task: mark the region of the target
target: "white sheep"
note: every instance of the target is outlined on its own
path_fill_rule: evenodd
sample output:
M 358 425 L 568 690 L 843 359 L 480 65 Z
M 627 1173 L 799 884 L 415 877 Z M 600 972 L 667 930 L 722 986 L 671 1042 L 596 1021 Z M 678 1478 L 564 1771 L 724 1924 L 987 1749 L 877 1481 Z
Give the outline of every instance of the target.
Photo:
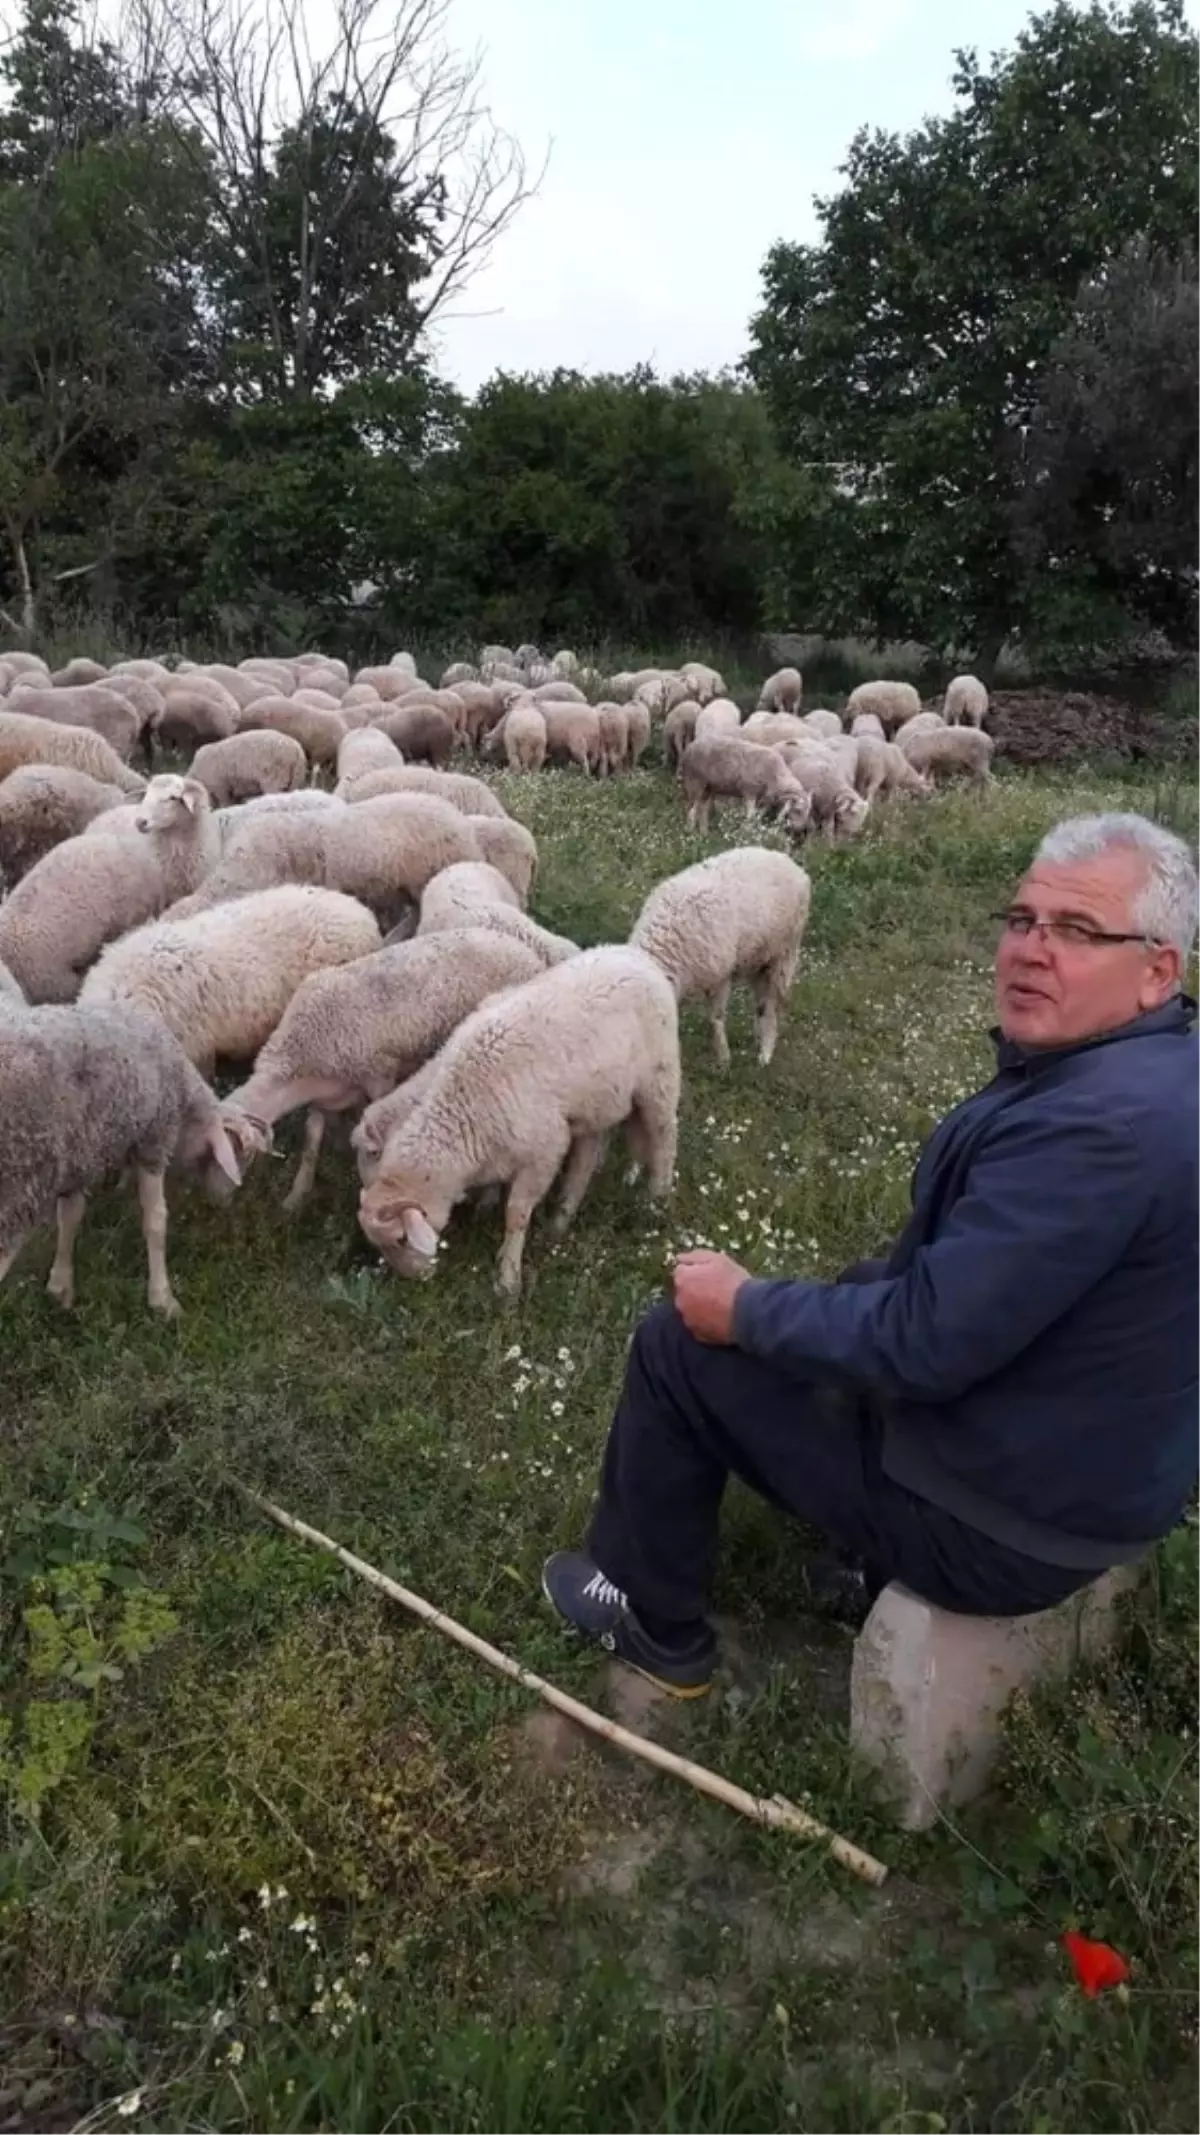
M 301 981 L 315 971 L 369 954 L 382 944 L 373 914 L 351 897 L 311 886 L 286 885 L 235 899 L 182 919 L 168 917 L 146 924 L 109 945 L 85 979 L 81 1003 L 123 1002 L 160 1018 L 197 1066 L 210 1074 L 218 1059 L 251 1059 L 267 1041 Z
M 786 666 L 773 672 L 763 683 L 759 693 L 758 708 L 771 712 L 798 714 L 803 696 L 803 676 L 796 667 Z
M 541 708 L 531 700 L 518 699 L 509 708 L 503 719 L 503 746 L 508 767 L 513 772 L 536 772 L 543 768 L 547 753 L 547 726 Z
M 680 667 L 679 674 L 689 698 L 701 706 L 727 694 L 724 681 L 719 671 L 701 662 L 687 661 Z
M 206 743 L 197 750 L 189 768 L 190 775 L 205 786 L 215 807 L 223 808 L 263 796 L 287 794 L 302 786 L 308 772 L 307 758 L 300 742 L 288 734 L 264 729 L 238 733 L 220 741 Z
M 742 723 L 740 709 L 733 700 L 726 698 L 716 698 L 700 709 L 695 721 L 693 739 L 698 740 L 710 740 L 739 735 Z
M 588 703 L 585 693 L 574 684 L 552 675 L 542 683 L 531 686 L 530 694 L 535 702 Z
M 646 1164 L 654 1196 L 669 1192 L 674 1170 L 681 1073 L 675 996 L 670 982 L 653 959 L 633 947 L 604 947 L 584 952 L 477 1009 L 453 1034 L 436 1060 L 423 1099 L 389 1135 L 373 1178 L 360 1197 L 359 1220 L 366 1235 L 401 1274 L 433 1274 L 438 1244 L 455 1204 L 475 1187 L 508 1186 L 504 1236 L 496 1284 L 505 1297 L 519 1293 L 523 1252 L 530 1219 L 566 1161 L 555 1229 L 560 1236 L 570 1222 L 601 1160 L 610 1130 L 623 1123 L 634 1159 Z
M 507 818 L 507 812 L 497 794 L 482 780 L 466 773 L 445 772 L 423 764 L 400 764 L 362 772 L 348 779 L 339 780 L 337 792 L 348 804 L 355 805 L 388 793 L 422 793 L 441 800 L 465 815 Z
M 63 686 L 44 688 L 23 684 L 10 691 L 7 702 L 13 711 L 63 724 L 86 728 L 100 735 L 124 761 L 128 759 L 140 735 L 142 720 L 132 705 L 117 691 L 93 685 L 74 687 Z
M 0 1180 L 0 1280 L 30 1234 L 57 1212 L 57 1249 L 46 1288 L 65 1308 L 74 1305 L 74 1246 L 90 1190 L 127 1165 L 134 1165 L 148 1264 L 149 1307 L 168 1317 L 179 1313 L 167 1273 L 165 1173 L 169 1164 L 210 1168 L 236 1186 L 241 1178 L 231 1135 L 247 1147 L 257 1136 L 253 1126 L 227 1128 L 215 1097 L 171 1034 L 153 1018 L 122 1006 L 44 1007 L 24 1011 L 11 1002 L 0 1017 L 0 1110 L 4 1118 L 5 1154 Z
M 275 695 L 256 699 L 236 714 L 236 729 L 240 732 L 262 729 L 285 733 L 298 741 L 312 764 L 331 767 L 336 763 L 339 746 L 348 729 L 341 712 L 295 701 L 294 697 Z
M 551 659 L 550 664 L 554 674 L 567 681 L 576 680 L 581 670 L 581 663 L 574 651 L 564 648 L 555 652 Z
M 903 735 L 911 736 L 928 732 L 942 732 L 946 730 L 946 723 L 940 713 L 932 710 L 923 710 L 904 722 L 893 737 L 898 744 Z
M 883 724 L 876 713 L 869 712 L 855 714 L 851 724 L 850 731 L 853 738 L 874 737 L 882 741 L 887 738 Z
M 740 739 L 772 748 L 786 741 L 798 741 L 812 737 L 801 716 L 791 713 L 756 710 L 746 720 L 740 730 Z
M 734 848 L 688 868 L 658 884 L 647 897 L 631 935 L 631 942 L 653 956 L 669 977 L 680 1002 L 698 993 L 706 1002 L 718 1065 L 727 1066 L 730 1058 L 726 1018 L 731 987 L 736 979 L 748 980 L 754 994 L 759 1061 L 765 1066 L 771 1061 L 777 1040 L 779 1010 L 792 985 L 811 903 L 811 882 L 806 872 L 784 854 L 755 846 Z
M 423 761 L 437 768 L 444 768 L 454 751 L 457 738 L 456 729 L 443 709 L 422 699 L 393 704 L 372 719 L 373 726 L 391 739 L 401 751 L 405 761 Z
M 965 674 L 954 677 L 946 688 L 943 704 L 943 715 L 948 725 L 965 724 L 981 729 L 988 711 L 989 703 L 988 692 L 983 682 L 973 675 Z
M 411 653 L 406 650 L 400 650 L 391 656 L 390 665 L 392 669 L 406 674 L 415 679 L 417 675 L 416 661 Z
M 696 698 L 689 698 L 675 706 L 666 718 L 663 730 L 663 745 L 664 759 L 668 767 L 679 771 L 684 751 L 695 737 L 696 725 L 702 705 Z
M 819 739 L 837 740 L 844 732 L 842 719 L 836 712 L 823 708 L 815 708 L 802 716 L 800 724 L 806 734 Z
M 205 788 L 194 779 L 168 774 L 152 780 L 136 812 L 138 836 L 82 834 L 55 846 L 22 878 L 0 908 L 0 955 L 10 966 L 32 1003 L 65 1002 L 75 997 L 83 972 L 105 943 L 148 920 L 196 888 L 220 858 L 221 836 Z
M 532 951 L 490 929 L 468 929 L 390 945 L 336 968 L 315 973 L 302 982 L 256 1060 L 252 1075 L 227 1101 L 264 1131 L 299 1105 L 307 1108 L 303 1154 L 284 1206 L 294 1212 L 311 1192 L 326 1124 L 332 1115 L 380 1100 L 424 1064 L 468 1014 L 490 995 L 533 977 L 545 967 Z
M 634 697 L 625 706 L 627 717 L 627 759 L 630 769 L 636 769 L 650 742 L 652 725 L 649 709 L 641 699 Z
M 920 732 L 906 736 L 903 730 L 897 737 L 897 744 L 914 770 L 934 779 L 961 774 L 981 782 L 989 779 L 994 743 L 991 736 L 973 726 L 956 726 Z
M 933 791 L 931 781 L 915 770 L 897 744 L 870 733 L 857 736 L 857 760 L 854 777 L 855 788 L 864 799 L 872 802 L 879 792 L 887 794 L 895 792 L 924 797 Z
M 839 751 L 814 739 L 801 743 L 787 742 L 778 750 L 789 770 L 810 796 L 812 824 L 830 838 L 855 836 L 860 832 L 870 811 L 870 804 L 859 795 L 839 760 Z
M 37 763 L 82 771 L 101 783 L 117 786 L 126 796 L 140 796 L 145 789 L 145 779 L 131 771 L 102 738 L 88 729 L 70 726 L 4 709 L 0 711 L 0 780 L 22 764 Z
M 58 688 L 80 686 L 105 682 L 108 671 L 101 663 L 84 656 L 75 656 L 62 667 L 53 671 L 50 678 L 53 685 Z
M 552 932 L 530 919 L 521 909 L 509 881 L 488 863 L 457 863 L 434 876 L 422 894 L 416 933 L 420 936 L 459 928 L 485 926 L 521 943 L 536 955 L 540 964 L 548 966 L 580 953 L 576 942 Z M 407 922 L 395 931 L 398 939 L 408 936 Z
M 191 677 L 187 677 L 180 681 L 173 681 L 163 696 L 163 710 L 152 723 L 150 740 L 162 748 L 189 752 L 205 742 L 226 739 L 238 731 L 240 713 L 234 699 L 225 692 L 225 703 L 219 702 L 199 688 L 188 687 Z
M 598 768 L 601 776 L 613 776 L 630 765 L 630 707 L 612 702 L 604 701 L 595 706 L 600 734 L 600 759 Z
M 848 695 L 846 710 L 851 720 L 861 712 L 875 712 L 888 735 L 905 720 L 920 711 L 921 703 L 918 691 L 911 684 L 890 680 L 877 680 L 859 684 Z
M 602 747 L 599 720 L 596 708 L 585 703 L 538 700 L 546 728 L 548 759 L 576 762 L 586 772 L 599 771 Z
M 19 767 L 0 783 L 0 873 L 10 888 L 52 848 L 85 830 L 92 821 L 124 804 L 124 796 L 118 787 L 104 784 L 78 770 L 32 763 Z
M 776 811 L 783 826 L 794 834 L 800 834 L 808 827 L 812 805 L 808 793 L 787 767 L 779 750 L 736 739 L 722 738 L 711 741 L 693 741 L 683 753 L 681 775 L 689 823 L 702 831 L 708 828 L 714 798 L 741 798 L 748 820 L 759 809 Z

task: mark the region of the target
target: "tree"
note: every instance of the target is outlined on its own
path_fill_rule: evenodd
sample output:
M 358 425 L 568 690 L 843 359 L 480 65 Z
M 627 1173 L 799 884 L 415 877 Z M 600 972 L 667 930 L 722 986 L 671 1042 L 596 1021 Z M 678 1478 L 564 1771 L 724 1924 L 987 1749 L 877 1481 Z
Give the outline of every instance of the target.
M 203 149 L 223 238 L 218 285 L 227 355 L 242 388 L 297 399 L 376 370 L 389 373 L 414 363 L 431 323 L 466 286 L 533 189 L 520 144 L 496 125 L 481 97 L 479 58 L 456 55 L 443 40 L 449 0 L 389 0 L 336 0 L 325 49 L 310 45 L 303 0 L 136 0 L 141 39 L 172 105 Z
M 1040 637 L 1085 635 L 1079 624 L 1102 606 L 1127 626 L 1157 626 L 1177 642 L 1194 641 L 1200 523 L 1196 506 L 1200 466 L 1200 285 L 1194 252 L 1178 260 L 1135 242 L 1105 271 L 1082 284 L 1072 324 L 1055 345 L 1031 420 L 1015 511 L 1016 539 L 1029 571 L 1035 624 Z
M 987 661 L 1027 611 L 1031 581 L 1011 528 L 1022 450 L 1052 346 L 1069 322 L 1081 276 L 1098 273 L 1134 237 L 1176 253 L 1191 239 L 1196 217 L 1197 49 L 1178 0 L 1098 0 L 1084 12 L 1059 0 L 985 69 L 970 50 L 956 55 L 954 110 L 905 138 L 862 131 L 850 145 L 844 191 L 818 203 L 824 234 L 815 246 L 776 245 L 764 266 L 764 306 L 753 323 L 748 371 L 764 392 L 788 470 L 764 492 L 758 515 L 776 551 L 774 602 L 784 619 L 879 635 L 911 635 L 938 647 L 969 644 Z

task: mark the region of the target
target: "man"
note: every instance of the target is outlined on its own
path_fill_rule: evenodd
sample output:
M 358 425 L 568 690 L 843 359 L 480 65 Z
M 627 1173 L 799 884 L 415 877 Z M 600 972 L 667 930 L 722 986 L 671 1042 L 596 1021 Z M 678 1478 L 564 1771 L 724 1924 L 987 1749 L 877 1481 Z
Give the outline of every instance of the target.
M 1196 928 L 1197 877 L 1185 844 L 1139 815 L 1071 818 L 1050 831 L 1001 922 L 995 968 L 997 1075 L 936 1128 L 914 1171 L 911 1219 L 887 1258 L 849 1268 L 838 1283 L 757 1280 L 724 1254 L 689 1251 L 674 1266 L 674 1304 L 653 1309 L 635 1334 L 585 1554 L 559 1551 L 544 1567 L 546 1595 L 571 1625 L 679 1697 L 701 1695 L 712 1682 L 716 1640 L 707 1622 L 722 1494 L 730 1472 L 861 1560 L 869 1597 L 895 1579 L 935 1604 L 965 1613 L 1020 1614 L 1052 1606 L 1111 1566 L 1138 1558 L 1179 1519 L 1195 1476 L 1197 1423 L 1197 1045 L 1181 980 Z

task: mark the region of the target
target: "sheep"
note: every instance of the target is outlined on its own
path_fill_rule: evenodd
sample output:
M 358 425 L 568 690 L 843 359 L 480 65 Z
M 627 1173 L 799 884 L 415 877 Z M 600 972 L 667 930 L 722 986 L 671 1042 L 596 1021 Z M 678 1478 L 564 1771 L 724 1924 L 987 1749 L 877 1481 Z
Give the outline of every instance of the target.
M 490 863 L 479 861 L 451 863 L 431 877 L 421 893 L 418 932 L 478 924 L 477 915 L 496 906 L 520 915 L 522 902 L 509 879 Z
M 167 1206 L 163 1180 L 169 1163 L 210 1168 L 235 1187 L 241 1180 L 233 1136 L 248 1145 L 257 1135 L 249 1123 L 232 1129 L 223 1122 L 216 1098 L 171 1033 L 153 1018 L 121 1005 L 94 1005 L 87 1008 L 43 1007 L 0 1015 L 0 1102 L 5 1124 L 5 1158 L 0 1186 L 0 1280 L 33 1230 L 57 1213 L 57 1249 L 46 1288 L 66 1309 L 74 1305 L 74 1243 L 84 1215 L 87 1192 L 128 1163 L 134 1166 L 147 1255 L 149 1307 L 165 1317 L 175 1317 L 180 1309 L 170 1287 L 166 1258 Z
M 417 673 L 416 663 L 412 654 L 406 650 L 401 650 L 392 655 L 389 665 L 392 670 L 398 671 L 415 678 Z
M 338 697 L 317 687 L 311 687 L 306 684 L 296 690 L 288 701 L 294 706 L 302 706 L 323 711 L 340 712 L 340 703 Z
M 799 741 L 812 736 L 810 731 L 799 716 L 787 712 L 776 713 L 757 709 L 747 719 L 741 729 L 741 740 L 767 746 L 776 746 L 785 741 Z
M 994 745 L 992 738 L 981 730 L 971 726 L 954 726 L 937 731 L 929 730 L 904 737 L 903 729 L 896 742 L 913 769 L 934 779 L 961 773 L 981 783 L 989 778 Z
M 81 835 L 54 846 L 19 882 L 0 908 L 0 957 L 8 963 L 32 1003 L 65 1002 L 74 998 L 84 969 L 107 941 L 143 923 L 195 888 L 220 859 L 220 830 L 210 812 L 208 791 L 197 781 L 169 774 L 152 780 L 137 813 L 138 837 Z
M 142 678 L 152 684 L 160 694 L 164 687 L 173 679 L 171 670 L 162 662 L 148 658 L 135 658 L 122 661 L 110 670 L 108 679 L 111 684 L 124 677 Z
M 453 753 L 456 737 L 455 728 L 445 712 L 433 705 L 421 703 L 414 705 L 395 705 L 372 721 L 373 725 L 395 743 L 406 760 L 423 761 L 437 768 L 444 768 Z
M 680 675 L 663 672 L 655 672 L 636 679 L 631 694 L 633 698 L 642 701 L 652 715 L 664 716 L 691 693 Z
M 943 701 L 943 715 L 947 724 L 952 726 L 961 723 L 981 729 L 988 710 L 989 700 L 986 686 L 975 676 L 967 674 L 957 676 L 948 684 Z
M 704 831 L 708 828 L 713 798 L 737 797 L 744 801 L 748 819 L 760 808 L 776 809 L 785 828 L 798 836 L 807 828 L 811 813 L 811 799 L 785 764 L 778 750 L 725 737 L 711 741 L 693 741 L 683 753 L 681 775 L 690 826 Z
M 421 709 L 433 709 L 443 714 L 452 727 L 456 743 L 465 743 L 468 737 L 466 705 L 464 698 L 456 691 L 434 689 L 431 685 L 421 684 L 408 687 L 397 702 L 404 710 Z
M 642 700 L 633 697 L 626 706 L 628 739 L 627 748 L 627 757 L 630 769 L 636 769 L 650 742 L 652 723 L 649 709 Z
M 785 666 L 773 672 L 762 684 L 758 699 L 758 708 L 768 711 L 798 714 L 803 697 L 803 676 L 795 667 Z
M 578 944 L 543 927 L 519 909 L 505 904 L 488 903 L 468 915 L 470 924 L 504 936 L 520 944 L 535 956 L 540 968 L 546 968 L 581 953 Z M 445 877 L 457 871 L 449 868 L 436 877 L 422 900 L 420 923 L 416 930 L 418 937 L 462 928 L 469 920 L 461 912 L 443 922 L 439 919 L 440 899 L 427 908 L 430 891 L 440 886 Z
M 363 772 L 347 780 L 339 780 L 338 794 L 350 804 L 357 804 L 386 793 L 413 792 L 430 794 L 465 814 L 507 817 L 507 812 L 497 795 L 479 778 L 466 774 L 438 771 L 424 764 L 412 765 L 400 763 L 389 767 Z
M 315 971 L 370 954 L 381 946 L 380 930 L 372 914 L 353 898 L 317 887 L 288 884 L 241 897 L 182 919 L 169 916 L 142 926 L 107 947 L 84 982 L 80 1004 L 122 1003 L 153 1015 L 172 1031 L 195 1066 L 211 1074 L 217 1059 L 252 1059 L 266 1042 L 302 980 Z
M 127 760 L 141 732 L 141 719 L 131 704 L 118 692 L 96 686 L 39 688 L 21 684 L 10 692 L 7 702 L 15 712 L 90 730 L 100 735 L 123 760 Z
M 549 663 L 555 675 L 567 681 L 575 680 L 581 670 L 581 664 L 577 656 L 572 650 L 563 648 L 556 652 Z
M 653 959 L 633 947 L 603 947 L 581 953 L 478 1008 L 453 1034 L 434 1064 L 424 1098 L 388 1136 L 374 1177 L 360 1194 L 359 1224 L 392 1267 L 402 1274 L 433 1274 L 439 1238 L 457 1201 L 473 1188 L 495 1184 L 508 1186 L 504 1241 L 495 1278 L 501 1296 L 518 1295 L 529 1220 L 565 1163 L 561 1200 L 553 1228 L 561 1236 L 572 1218 L 602 1157 L 609 1131 L 624 1121 L 631 1152 L 648 1167 L 650 1191 L 657 1198 L 669 1193 L 674 1171 L 681 1074 L 675 997 L 670 982 Z
M 341 709 L 344 717 L 349 710 L 362 708 L 366 710 L 369 716 L 386 709 L 385 703 L 373 686 L 355 683 L 348 688 L 341 700 Z
M 440 676 L 439 689 L 453 689 L 459 682 L 477 682 L 479 678 L 477 667 L 470 662 L 456 661 L 446 667 Z
M 37 678 L 40 687 L 43 681 L 49 685 L 50 673 L 47 663 L 41 657 L 24 651 L 10 650 L 4 654 L 5 665 L 13 676 L 29 675 Z
M 690 867 L 658 884 L 646 898 L 629 939 L 657 961 L 673 984 L 678 1002 L 698 993 L 706 1001 L 718 1066 L 724 1068 L 731 1060 L 725 1018 L 734 979 L 747 978 L 754 992 L 759 1062 L 768 1066 L 776 1046 L 780 1005 L 791 988 L 811 902 L 811 881 L 805 870 L 784 854 L 754 846 L 734 848 Z
M 895 733 L 894 739 L 899 744 L 903 735 L 912 736 L 921 733 L 946 731 L 946 723 L 941 714 L 932 710 L 922 710 L 905 722 Z
M 31 763 L 56 766 L 84 772 L 101 783 L 117 786 L 126 796 L 140 796 L 145 789 L 145 779 L 131 771 L 102 738 L 88 729 L 70 726 L 4 709 L 0 714 L 0 780 L 21 765 Z
M 251 703 L 258 697 L 272 693 L 270 683 L 260 676 L 246 673 L 242 669 L 221 663 L 215 663 L 200 671 L 206 681 L 216 682 L 231 697 L 239 708 L 243 708 Z
M 584 703 L 588 701 L 584 692 L 572 683 L 552 675 L 550 679 L 530 689 L 534 701 Z
M 505 814 L 500 817 L 469 815 L 465 818 L 483 858 L 505 876 L 517 893 L 522 905 L 527 901 L 536 873 L 538 856 L 536 843 L 530 832 L 521 824 Z
M 886 794 L 898 792 L 925 797 L 933 790 L 931 781 L 913 769 L 903 751 L 893 742 L 889 742 L 876 735 L 868 733 L 857 737 L 858 748 L 854 782 L 857 790 L 864 799 L 872 802 L 880 790 Z
M 137 713 L 140 734 L 145 745 L 147 733 L 161 716 L 165 702 L 162 690 L 150 681 L 140 676 L 115 672 L 107 678 L 105 686 L 109 693 L 121 697 Z
M 300 1105 L 307 1107 L 302 1158 L 284 1206 L 294 1213 L 311 1192 L 328 1117 L 378 1100 L 417 1071 L 471 1011 L 491 994 L 531 979 L 545 967 L 532 951 L 488 929 L 475 929 L 389 945 L 341 967 L 316 972 L 301 983 L 257 1058 L 250 1079 L 227 1099 L 227 1106 L 245 1112 L 264 1134 L 280 1118 Z
M 545 664 L 540 650 L 536 644 L 526 642 L 517 647 L 513 656 L 514 664 L 526 670 L 537 664 Z
M 27 1005 L 23 990 L 13 975 L 4 964 L 0 961 L 0 1010 L 6 1004 L 16 1004 L 23 1007 Z
M 503 686 L 495 687 L 476 682 L 466 682 L 459 684 L 456 692 L 464 706 L 465 739 L 477 749 L 483 738 L 505 713 L 507 699 L 502 693 Z
M 322 766 L 335 765 L 339 746 L 347 730 L 340 710 L 330 710 L 295 701 L 294 697 L 273 695 L 257 699 L 238 713 L 236 723 L 238 732 L 266 729 L 287 734 L 298 741 L 312 764 Z
M 31 763 L 14 770 L 0 785 L 0 871 L 10 888 L 55 846 L 85 830 L 94 819 L 124 803 L 124 795 L 118 787 L 102 783 L 79 771 Z
M 509 709 L 503 721 L 503 745 L 508 768 L 515 772 L 534 772 L 543 769 L 547 753 L 547 727 L 542 711 L 532 700 L 518 700 Z
M 842 718 L 835 712 L 822 708 L 816 708 L 801 716 L 801 726 L 807 735 L 820 739 L 828 738 L 836 741 L 844 732 Z
M 415 670 L 403 669 L 392 666 L 373 666 L 357 670 L 352 680 L 355 689 L 370 686 L 386 703 L 398 700 L 416 679 Z
M 545 724 L 547 740 L 547 755 L 550 760 L 566 760 L 576 762 L 585 773 L 599 770 L 602 749 L 599 718 L 595 708 L 584 703 L 538 700 Z
M 803 743 L 785 742 L 778 751 L 790 772 L 806 791 L 810 799 L 812 825 L 823 829 L 827 837 L 858 835 L 867 817 L 870 804 L 861 797 L 843 771 L 836 752 L 813 739 Z
M 266 683 L 271 694 L 290 695 L 295 686 L 295 674 L 286 660 L 275 660 L 252 656 L 237 662 L 239 672 Z
M 498 663 L 508 665 L 517 665 L 515 655 L 512 649 L 502 644 L 488 644 L 481 649 L 479 660 L 480 671 L 485 665 Z
M 688 661 L 681 666 L 680 677 L 690 698 L 700 706 L 726 694 L 725 683 L 718 670 L 702 663 Z
M 706 741 L 730 736 L 737 737 L 741 727 L 741 713 L 737 704 L 727 698 L 718 698 L 701 708 L 696 718 L 693 739 Z
M 921 709 L 919 693 L 911 684 L 889 680 L 877 680 L 859 684 L 848 695 L 846 710 L 851 719 L 861 712 L 874 712 L 882 723 L 888 735 L 907 718 L 917 713 Z
M 666 765 L 678 772 L 685 749 L 695 737 L 696 724 L 702 706 L 698 700 L 692 698 L 681 701 L 668 715 L 663 728 L 663 746 Z
M 152 723 L 149 736 L 152 742 L 166 748 L 190 750 L 206 742 L 227 739 L 238 730 L 240 715 L 232 697 L 222 705 L 203 692 L 174 682 L 164 697 L 163 710 Z
M 380 729 L 370 725 L 361 729 L 353 729 L 346 734 L 339 746 L 336 765 L 338 782 L 336 790 L 341 796 L 343 788 L 370 772 L 381 770 L 397 770 L 403 767 L 404 757 L 394 742 Z
M 260 796 L 286 794 L 303 785 L 308 769 L 307 757 L 299 741 L 285 733 L 264 729 L 238 733 L 223 740 L 205 744 L 194 754 L 189 774 L 205 786 L 215 807 L 225 808 Z
M 628 765 L 630 752 L 630 720 L 629 707 L 603 701 L 596 706 L 600 737 L 600 750 L 599 771 L 601 776 L 613 776 Z
M 876 713 L 867 712 L 857 714 L 853 719 L 850 729 L 853 738 L 873 737 L 882 741 L 887 739 L 883 724 Z
M 51 683 L 56 687 L 84 686 L 105 681 L 108 671 L 103 664 L 89 658 L 77 656 L 50 674 Z

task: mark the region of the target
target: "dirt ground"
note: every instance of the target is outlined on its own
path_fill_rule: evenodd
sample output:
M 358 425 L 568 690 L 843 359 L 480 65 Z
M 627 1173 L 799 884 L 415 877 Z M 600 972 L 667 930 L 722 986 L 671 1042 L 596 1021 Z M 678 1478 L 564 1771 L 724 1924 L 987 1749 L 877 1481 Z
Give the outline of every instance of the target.
M 996 739 L 998 750 L 1011 762 L 1026 765 L 1066 762 L 1082 756 L 1110 755 L 1132 760 L 1151 757 L 1180 758 L 1195 750 L 1195 732 L 1167 722 L 1153 712 L 1114 696 L 1043 688 L 993 692 L 986 726 Z

